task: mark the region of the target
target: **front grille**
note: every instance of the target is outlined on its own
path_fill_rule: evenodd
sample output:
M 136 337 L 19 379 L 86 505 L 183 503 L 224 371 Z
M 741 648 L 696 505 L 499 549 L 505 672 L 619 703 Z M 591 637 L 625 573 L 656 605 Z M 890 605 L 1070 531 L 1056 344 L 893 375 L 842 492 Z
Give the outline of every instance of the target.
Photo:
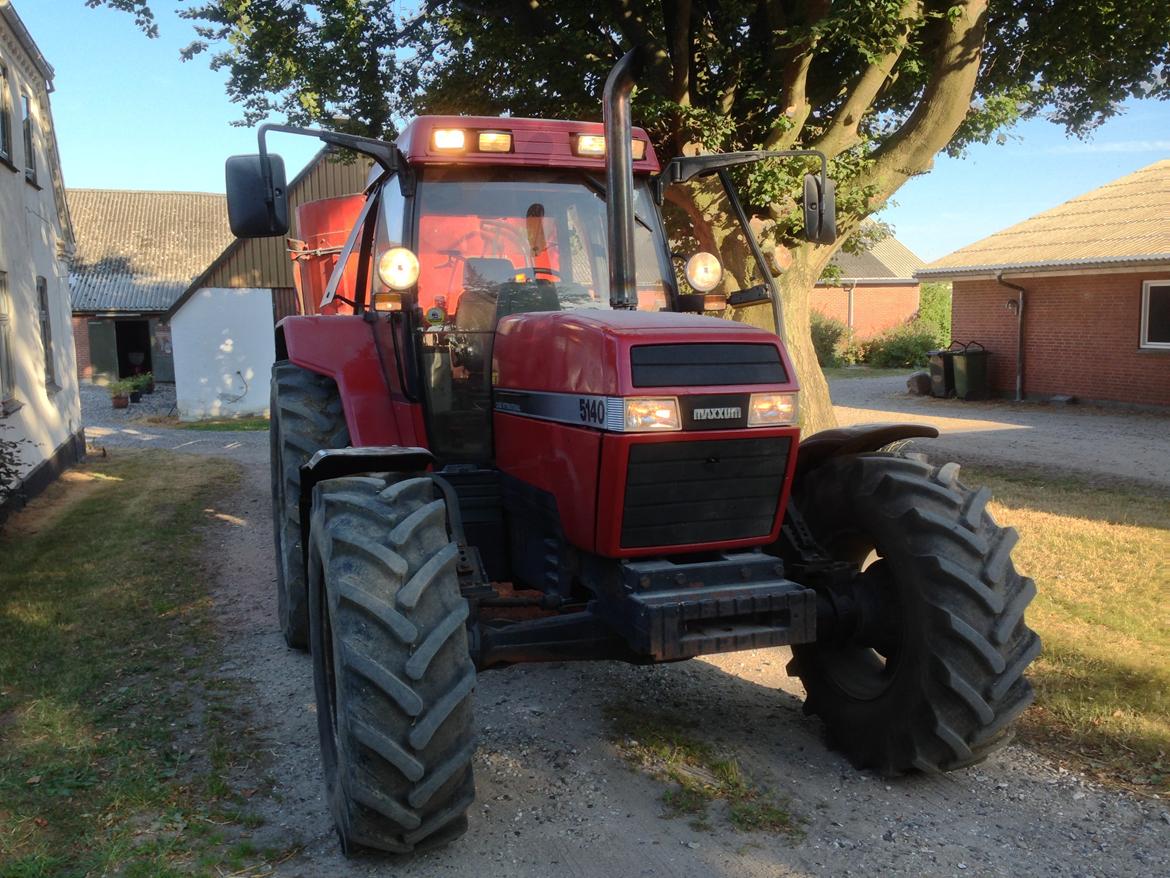
M 754 438 L 646 443 L 630 446 L 621 534 L 621 547 L 678 546 L 760 537 L 770 533 L 776 515 L 791 446 L 789 437 Z
M 632 382 L 635 387 L 702 386 L 716 386 L 787 383 L 788 378 L 775 345 L 760 343 L 687 343 L 678 344 L 639 345 L 631 349 Z

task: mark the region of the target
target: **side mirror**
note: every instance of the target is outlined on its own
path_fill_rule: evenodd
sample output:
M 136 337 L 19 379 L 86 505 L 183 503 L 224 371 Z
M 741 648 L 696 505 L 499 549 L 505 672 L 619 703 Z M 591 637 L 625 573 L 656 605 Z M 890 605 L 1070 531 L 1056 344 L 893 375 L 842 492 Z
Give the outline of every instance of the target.
M 822 188 L 822 178 L 809 173 L 804 179 L 804 190 L 803 205 L 806 240 L 814 243 L 831 244 L 836 241 L 835 203 L 835 182 L 827 176 L 823 178 L 824 182 Z
M 234 156 L 228 158 L 225 167 L 229 222 L 232 233 L 241 238 L 258 238 L 286 235 L 289 229 L 289 217 L 285 170 L 282 158 L 276 154 L 258 155 Z

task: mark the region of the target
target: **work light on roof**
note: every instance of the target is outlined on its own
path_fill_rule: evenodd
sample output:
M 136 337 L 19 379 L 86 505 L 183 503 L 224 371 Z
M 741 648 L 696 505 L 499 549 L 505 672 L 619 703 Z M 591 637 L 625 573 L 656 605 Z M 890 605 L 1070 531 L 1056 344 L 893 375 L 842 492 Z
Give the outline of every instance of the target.
M 432 134 L 432 144 L 435 150 L 455 152 L 464 150 L 466 142 L 466 133 L 461 129 L 446 129 L 440 128 L 434 130 Z
M 603 157 L 606 152 L 606 143 L 603 135 L 588 135 L 582 134 L 575 137 L 574 150 L 577 156 L 592 156 Z M 631 141 L 632 160 L 638 161 L 645 158 L 646 150 L 646 141 L 635 138 Z

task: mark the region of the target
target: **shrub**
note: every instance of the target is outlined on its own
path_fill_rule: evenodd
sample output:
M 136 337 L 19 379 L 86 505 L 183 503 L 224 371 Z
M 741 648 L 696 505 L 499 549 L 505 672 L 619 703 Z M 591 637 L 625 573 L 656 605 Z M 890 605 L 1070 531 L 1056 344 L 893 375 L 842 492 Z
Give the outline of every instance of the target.
M 918 319 L 935 327 L 940 347 L 946 347 L 952 340 L 951 327 L 952 288 L 950 283 L 932 282 L 921 285 Z
M 869 342 L 867 361 L 870 365 L 879 368 L 908 368 L 926 365 L 928 351 L 940 347 L 939 329 L 932 324 L 920 319 L 888 330 Z
M 818 362 L 822 367 L 831 367 L 841 365 L 843 361 L 841 351 L 851 343 L 849 328 L 840 321 L 826 316 L 815 310 L 811 310 L 811 335 Z

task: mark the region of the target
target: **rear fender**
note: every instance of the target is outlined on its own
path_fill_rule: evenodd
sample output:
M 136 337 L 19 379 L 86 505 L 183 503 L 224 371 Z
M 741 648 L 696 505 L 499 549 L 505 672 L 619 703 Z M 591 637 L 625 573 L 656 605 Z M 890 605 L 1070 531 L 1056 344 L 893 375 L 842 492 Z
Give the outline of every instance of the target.
M 357 315 L 290 316 L 281 321 L 276 330 L 277 359 L 284 358 L 310 371 L 331 377 L 337 384 L 351 440 L 355 446 L 423 446 L 427 444 L 421 407 L 404 393 L 391 326 L 384 320 L 368 321 Z M 380 333 L 375 344 L 374 331 Z
M 917 438 L 938 438 L 939 432 L 936 427 L 920 424 L 894 423 L 890 424 L 865 424 L 827 430 L 816 433 L 803 440 L 799 446 L 794 481 L 797 485 L 807 473 L 834 457 L 876 451 L 894 442 Z

